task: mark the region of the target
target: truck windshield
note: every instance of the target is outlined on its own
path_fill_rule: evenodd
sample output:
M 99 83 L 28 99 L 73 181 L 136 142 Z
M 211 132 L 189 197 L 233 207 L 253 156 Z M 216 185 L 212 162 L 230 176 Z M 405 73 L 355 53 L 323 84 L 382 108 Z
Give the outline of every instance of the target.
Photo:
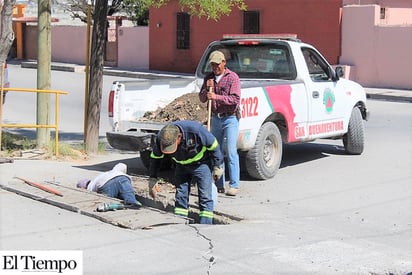
M 289 48 L 287 46 L 279 44 L 271 44 L 243 45 L 234 44 L 232 45 L 218 45 L 211 47 L 209 52 L 203 57 L 200 69 L 200 73 L 204 76 L 212 71 L 209 62 L 208 63 L 209 54 L 215 50 L 219 50 L 223 52 L 226 58 L 226 67 L 235 72 L 243 79 L 279 79 L 292 80 L 296 78 L 296 71 L 295 66 L 292 60 Z

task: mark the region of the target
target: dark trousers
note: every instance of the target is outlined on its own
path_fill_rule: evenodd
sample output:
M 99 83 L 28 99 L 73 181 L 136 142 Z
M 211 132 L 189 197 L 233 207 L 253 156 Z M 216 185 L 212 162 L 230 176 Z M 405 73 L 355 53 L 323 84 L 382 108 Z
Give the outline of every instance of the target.
M 200 212 L 199 216 L 200 220 L 199 223 L 212 224 L 213 218 L 213 210 L 212 187 L 212 178 L 210 168 L 205 162 L 204 164 L 194 165 L 177 165 L 175 172 L 176 199 L 175 206 L 175 213 L 178 214 L 187 216 L 188 212 L 187 210 L 189 201 L 190 185 L 192 181 L 197 183 L 198 191 L 199 208 Z

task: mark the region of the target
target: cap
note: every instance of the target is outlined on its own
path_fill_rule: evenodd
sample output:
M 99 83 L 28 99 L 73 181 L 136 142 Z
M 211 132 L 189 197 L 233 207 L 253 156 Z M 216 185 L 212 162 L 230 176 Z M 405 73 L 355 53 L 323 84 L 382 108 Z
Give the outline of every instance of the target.
M 177 142 L 178 136 L 180 132 L 179 128 L 175 125 L 171 123 L 169 123 L 161 129 L 160 134 L 160 146 L 162 153 L 167 154 L 171 154 L 177 151 Z
M 219 64 L 223 61 L 225 61 L 225 57 L 223 53 L 220 51 L 216 51 L 218 50 L 214 51 L 210 54 L 209 59 L 209 63 L 214 63 Z
M 90 183 L 90 179 L 83 179 L 79 180 L 76 186 L 79 188 L 87 189 L 88 184 Z

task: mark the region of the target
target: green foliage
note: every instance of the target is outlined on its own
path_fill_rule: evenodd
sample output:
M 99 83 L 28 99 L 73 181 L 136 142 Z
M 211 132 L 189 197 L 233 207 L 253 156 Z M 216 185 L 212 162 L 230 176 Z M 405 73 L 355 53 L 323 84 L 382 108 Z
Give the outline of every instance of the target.
M 225 15 L 229 15 L 232 9 L 236 7 L 242 10 L 246 10 L 247 7 L 244 0 L 179 0 L 179 4 L 183 9 L 187 9 L 187 12 L 193 16 L 203 17 L 217 21 L 221 16 Z
M 148 2 L 144 0 L 124 0 L 122 9 L 126 12 L 129 18 L 135 25 L 146 26 L 148 25 L 149 21 L 149 6 L 144 2 Z
M 18 134 L 14 134 L 7 131 L 2 131 L 1 145 L 2 153 L 1 155 L 16 155 L 16 152 L 27 151 L 32 150 L 37 148 L 36 140 L 30 139 L 24 136 Z M 84 143 L 71 143 L 59 142 L 58 147 L 60 157 L 69 157 L 73 159 L 85 158 L 84 147 Z M 47 147 L 40 150 L 44 152 L 44 157 L 49 157 L 55 155 L 55 139 L 51 139 Z M 99 142 L 98 147 L 98 154 L 105 154 L 106 152 L 107 143 L 103 142 Z
M 229 15 L 232 9 L 236 7 L 241 10 L 246 10 L 247 7 L 244 0 L 177 0 L 181 8 L 189 13 L 190 15 L 200 17 L 198 18 L 204 17 L 207 19 L 217 20 L 224 15 Z M 171 0 L 123 0 L 123 9 L 129 16 L 132 21 L 139 24 L 139 25 L 148 23 L 148 13 L 149 7 L 159 8 L 171 2 Z
M 21 150 L 25 150 L 34 149 L 36 146 L 36 142 L 27 138 L 23 136 L 18 135 L 5 131 L 2 132 L 1 146 L 2 150 L 9 151 Z

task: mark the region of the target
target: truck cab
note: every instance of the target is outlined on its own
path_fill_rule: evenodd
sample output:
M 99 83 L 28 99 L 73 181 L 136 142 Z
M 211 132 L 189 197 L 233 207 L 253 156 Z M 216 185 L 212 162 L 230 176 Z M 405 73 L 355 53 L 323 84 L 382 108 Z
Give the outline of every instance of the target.
M 346 140 L 353 108 L 359 111 L 361 118 L 358 124 L 369 116 L 366 107 L 366 93 L 359 84 L 342 78 L 343 74 L 342 68 L 338 66 L 334 71 L 323 56 L 312 46 L 301 41 L 293 34 L 271 35 L 224 35 L 222 40 L 212 42 L 207 48 L 196 71 L 197 87 L 201 86 L 204 76 L 212 71 L 208 62 L 209 54 L 217 49 L 223 52 L 226 58 L 227 67 L 238 74 L 241 81 L 242 92 L 241 97 L 241 112 L 242 116 L 239 127 L 238 149 L 245 153 L 248 172 L 256 178 L 265 179 L 273 177 L 280 164 L 282 152 L 282 143 L 296 143 L 312 141 L 321 138 L 343 138 L 346 151 L 353 154 L 360 154 L 363 150 L 363 137 L 358 139 L 356 147 Z

